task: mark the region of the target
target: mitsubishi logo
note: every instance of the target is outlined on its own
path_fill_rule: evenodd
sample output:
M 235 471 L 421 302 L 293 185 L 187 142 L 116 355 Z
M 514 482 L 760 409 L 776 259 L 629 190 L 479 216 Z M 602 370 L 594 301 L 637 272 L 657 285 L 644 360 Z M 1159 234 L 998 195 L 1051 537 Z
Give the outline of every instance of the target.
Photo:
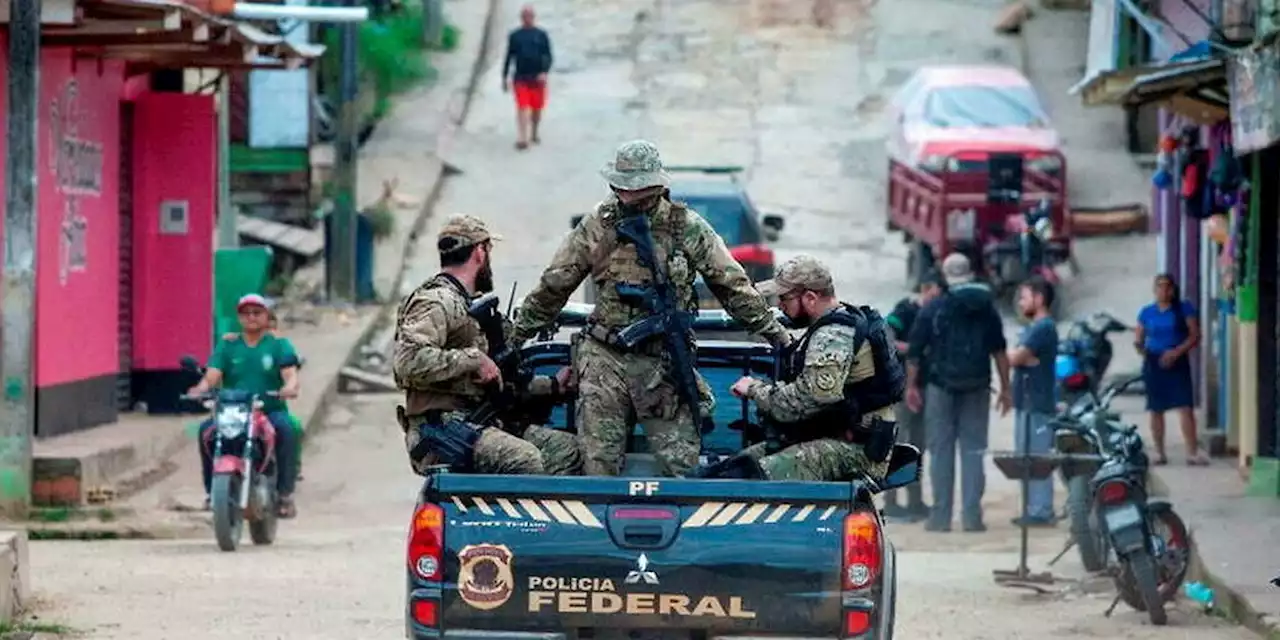
M 649 560 L 645 554 L 641 553 L 637 560 L 636 569 L 629 572 L 624 581 L 625 584 L 636 584 L 642 581 L 646 584 L 655 585 L 659 584 L 659 580 L 655 572 L 649 570 Z

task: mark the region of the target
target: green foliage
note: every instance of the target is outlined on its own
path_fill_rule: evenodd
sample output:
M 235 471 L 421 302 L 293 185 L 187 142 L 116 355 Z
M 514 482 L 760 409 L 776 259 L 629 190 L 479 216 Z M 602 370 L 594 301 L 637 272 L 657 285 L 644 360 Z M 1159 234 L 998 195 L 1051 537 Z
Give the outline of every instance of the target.
M 385 239 L 390 236 L 394 229 L 395 219 L 394 215 L 389 206 L 385 204 L 380 203 L 369 207 L 359 214 L 363 216 L 369 221 L 373 235 L 376 240 L 380 240 Z
M 443 28 L 441 42 L 441 50 L 448 52 L 455 50 L 459 43 L 461 35 L 459 30 L 455 25 L 447 24 Z
M 358 25 L 358 65 L 361 81 L 372 82 L 376 92 L 374 115 L 379 118 L 389 109 L 389 97 L 435 77 L 435 70 L 430 66 L 422 39 L 423 33 L 423 14 L 420 6 L 409 4 L 399 10 Z M 326 46 L 325 77 L 327 86 L 337 91 L 341 52 L 341 28 L 330 28 L 325 30 L 324 41 Z

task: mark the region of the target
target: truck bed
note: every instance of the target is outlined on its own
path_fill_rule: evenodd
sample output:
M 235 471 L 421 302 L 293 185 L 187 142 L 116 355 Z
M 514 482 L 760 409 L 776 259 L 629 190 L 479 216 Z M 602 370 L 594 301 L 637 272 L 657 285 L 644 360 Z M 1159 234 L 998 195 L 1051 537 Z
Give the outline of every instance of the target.
M 774 482 L 657 478 L 652 476 L 652 455 L 629 455 L 628 477 L 479 476 L 443 473 L 428 479 L 421 496 L 422 503 L 439 505 L 443 524 L 443 569 L 438 587 L 420 579 L 410 570 L 410 598 L 439 598 L 439 629 L 451 637 L 595 637 L 622 629 L 682 637 L 742 636 L 785 633 L 792 637 L 841 637 L 848 595 L 840 584 L 845 518 L 853 509 L 871 510 L 870 494 L 861 483 Z

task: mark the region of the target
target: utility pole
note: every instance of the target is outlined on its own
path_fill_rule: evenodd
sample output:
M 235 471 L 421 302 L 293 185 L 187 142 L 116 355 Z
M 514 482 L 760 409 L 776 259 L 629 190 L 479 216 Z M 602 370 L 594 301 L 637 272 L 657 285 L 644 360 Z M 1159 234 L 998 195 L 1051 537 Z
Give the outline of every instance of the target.
M 357 112 L 359 24 L 352 22 L 341 23 L 340 77 L 339 82 L 339 121 L 335 144 L 335 187 L 333 217 L 330 228 L 330 253 L 327 265 L 328 296 L 330 301 L 356 303 L 356 233 L 357 225 L 356 192 L 359 116 Z M 354 6 L 357 0 L 347 0 L 348 6 Z
M 428 49 L 437 50 L 443 48 L 444 23 L 443 16 L 443 0 L 422 0 L 424 21 L 424 44 Z
M 217 91 L 218 129 L 218 150 L 217 154 L 218 168 L 217 225 L 219 250 L 239 247 L 238 216 L 231 202 L 230 175 L 230 82 L 227 70 L 222 70 L 220 74 Z
M 37 120 L 41 0 L 10 1 L 7 125 L 7 145 L 3 280 L 3 334 L 0 347 L 0 372 L 3 376 L 4 392 L 0 412 L 0 508 L 11 517 L 25 517 L 29 505 L 32 467 L 32 441 L 35 429 L 33 347 L 32 341 L 35 318 L 35 296 L 37 177 Z

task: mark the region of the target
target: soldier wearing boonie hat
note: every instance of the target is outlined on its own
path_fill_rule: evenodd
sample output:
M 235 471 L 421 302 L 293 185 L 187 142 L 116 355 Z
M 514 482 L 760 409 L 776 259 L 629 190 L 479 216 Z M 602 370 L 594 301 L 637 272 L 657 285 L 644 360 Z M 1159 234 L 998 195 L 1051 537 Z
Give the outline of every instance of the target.
M 800 255 L 781 264 L 774 278 L 756 285 L 763 295 L 778 295 L 780 308 L 797 327 L 807 327 L 806 333 L 783 356 L 781 375 L 771 383 L 751 377 L 740 378 L 731 389 L 736 396 L 753 401 L 761 415 L 772 419 L 783 442 L 754 444 L 731 459 L 696 469 L 694 476 L 780 480 L 843 481 L 863 474 L 879 480 L 887 470 L 887 463 L 896 435 L 894 406 L 901 398 L 905 375 L 889 340 L 883 319 L 870 307 L 855 307 L 837 300 L 830 270 L 814 256 Z
M 453 471 L 495 474 L 579 474 L 582 460 L 573 435 L 539 426 L 528 426 L 520 437 L 499 428 L 497 424 L 469 424 L 466 419 L 485 396 L 487 385 L 503 383 L 500 370 L 490 355 L 505 345 L 491 345 L 476 319 L 467 313 L 475 294 L 493 290 L 490 256 L 493 242 L 502 239 L 474 215 L 456 214 L 447 219 L 437 235 L 442 270 L 405 297 L 397 316 L 393 373 L 399 387 L 405 390 L 406 403 L 397 411 L 413 471 L 423 475 L 432 464 L 448 464 Z
M 588 326 L 580 333 L 573 358 L 580 382 L 576 410 L 587 475 L 620 475 L 625 461 L 625 442 L 637 422 L 642 422 L 661 475 L 681 476 L 697 464 L 701 438 L 691 405 L 692 389 L 677 389 L 670 371 L 688 364 L 669 362 L 662 336 L 652 336 L 638 344 L 625 344 L 617 338 L 620 330 L 651 316 L 648 309 L 624 300 L 618 285 L 650 286 L 656 274 L 642 262 L 635 244 L 619 238 L 619 222 L 644 216 L 653 246 L 663 248 L 653 255 L 683 311 L 697 312 L 695 278 L 700 274 L 724 307 L 748 331 L 762 335 L 775 344 L 785 344 L 790 338 L 744 271 L 709 224 L 693 210 L 669 198 L 670 178 L 656 146 L 647 140 L 634 140 L 621 144 L 600 173 L 613 193 L 580 221 L 562 243 L 532 292 L 525 298 L 507 345 L 516 348 L 552 322 L 583 280 L 592 276 L 598 293 Z M 707 413 L 714 395 L 695 371 L 699 411 Z

